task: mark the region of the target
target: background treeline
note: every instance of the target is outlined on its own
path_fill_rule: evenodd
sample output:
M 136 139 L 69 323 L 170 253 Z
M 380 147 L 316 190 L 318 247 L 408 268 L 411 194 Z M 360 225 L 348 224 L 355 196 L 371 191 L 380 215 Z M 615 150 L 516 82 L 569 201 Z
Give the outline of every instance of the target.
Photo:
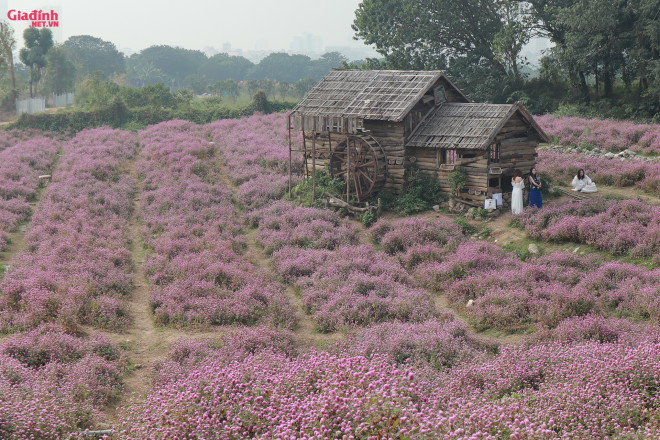
M 349 60 L 337 52 L 326 53 L 316 60 L 304 55 L 291 55 L 284 53 L 272 53 L 256 64 L 241 56 L 233 56 L 222 53 L 209 57 L 201 51 L 163 45 L 150 47 L 128 57 L 121 53 L 112 42 L 86 35 L 73 36 L 60 45 L 54 45 L 50 29 L 29 28 L 23 35 L 25 48 L 20 51 L 20 63 L 14 64 L 10 54 L 16 49 L 16 38 L 11 27 L 3 22 L 0 42 L 7 41 L 8 51 L 0 56 L 0 84 L 4 93 L 0 97 L 6 106 L 11 106 L 14 97 L 21 93 L 30 94 L 59 93 L 76 90 L 76 96 L 80 90 L 87 87 L 86 81 L 93 76 L 104 78 L 118 85 L 137 88 L 162 83 L 171 91 L 186 89 L 197 95 L 209 94 L 222 97 L 229 103 L 247 104 L 258 90 L 263 90 L 269 98 L 295 101 L 299 99 L 321 78 L 330 70 Z
M 196 96 L 210 96 L 203 104 L 195 97 L 187 101 L 190 108 L 221 106 L 243 109 L 251 107 L 257 91 L 264 91 L 266 101 L 296 103 L 331 68 L 403 69 L 443 69 L 474 101 L 501 103 L 521 101 L 531 112 L 660 122 L 660 0 L 451 0 L 363 0 L 359 5 L 352 25 L 356 38 L 376 48 L 382 58 L 353 61 L 334 51 L 314 60 L 304 55 L 273 53 L 256 64 L 241 56 L 218 54 L 210 57 L 200 51 L 162 45 L 150 47 L 127 57 L 111 42 L 87 35 L 73 36 L 60 45 L 53 44 L 49 29 L 27 29 L 23 35 L 24 47 L 15 61 L 16 37 L 8 24 L 0 22 L 0 99 L 8 110 L 18 94 L 40 94 L 76 90 L 76 107 L 87 110 L 99 109 L 118 97 L 128 109 L 150 106 L 141 94 L 129 90 L 161 84 L 171 94 L 186 89 Z M 522 54 L 526 43 L 537 37 L 547 38 L 555 45 L 540 58 L 539 66 L 531 66 Z

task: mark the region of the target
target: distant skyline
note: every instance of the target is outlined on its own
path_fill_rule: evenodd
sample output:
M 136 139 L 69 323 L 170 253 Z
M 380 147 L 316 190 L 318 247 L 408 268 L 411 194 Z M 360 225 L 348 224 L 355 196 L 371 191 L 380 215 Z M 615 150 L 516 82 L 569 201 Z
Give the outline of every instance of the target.
M 327 2 L 303 0 L 285 0 L 207 1 L 193 0 L 176 3 L 180 6 L 163 6 L 167 3 L 150 0 L 135 1 L 117 0 L 107 4 L 85 0 L 0 0 L 0 11 L 3 19 L 7 20 L 7 11 L 13 9 L 28 12 L 35 10 L 55 10 L 59 16 L 59 27 L 53 29 L 57 42 L 62 43 L 72 35 L 91 35 L 114 43 L 118 49 L 126 48 L 135 53 L 153 45 L 168 45 L 200 50 L 211 47 L 220 50 L 228 44 L 234 49 L 246 51 L 304 51 L 309 47 L 321 52 L 327 47 L 346 47 L 363 52 L 370 56 L 377 56 L 376 52 L 358 41 L 351 39 L 354 33 L 350 27 L 360 0 L 334 0 L 329 7 Z M 27 27 L 27 22 L 10 21 L 22 46 L 22 31 Z

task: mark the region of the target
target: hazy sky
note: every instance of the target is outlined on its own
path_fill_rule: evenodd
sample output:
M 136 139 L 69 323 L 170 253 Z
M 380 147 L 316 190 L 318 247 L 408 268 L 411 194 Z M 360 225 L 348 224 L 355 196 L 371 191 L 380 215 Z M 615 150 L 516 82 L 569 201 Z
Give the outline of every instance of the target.
M 364 46 L 361 42 L 353 41 L 351 25 L 359 0 L 225 0 L 213 1 L 191 0 L 176 2 L 145 0 L 114 0 L 107 2 L 88 0 L 0 0 L 0 9 L 6 20 L 6 10 L 15 9 L 28 12 L 34 9 L 55 10 L 59 15 L 59 32 L 53 29 L 56 38 L 62 42 L 72 35 L 88 34 L 113 42 L 119 49 L 128 48 L 137 51 L 155 44 L 165 44 L 200 50 L 208 46 L 221 49 L 223 43 L 230 42 L 232 49 L 240 48 L 244 50 L 288 50 L 294 37 L 307 33 L 322 37 L 322 46 Z M 17 36 L 22 35 L 25 26 L 13 21 Z

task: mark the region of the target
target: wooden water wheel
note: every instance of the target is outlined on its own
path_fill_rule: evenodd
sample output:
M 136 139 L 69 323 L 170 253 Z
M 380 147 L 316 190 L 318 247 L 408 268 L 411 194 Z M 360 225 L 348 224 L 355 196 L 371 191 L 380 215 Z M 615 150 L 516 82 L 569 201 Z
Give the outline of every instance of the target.
M 332 176 L 348 181 L 347 189 L 351 195 L 355 195 L 359 203 L 377 192 L 385 185 L 387 169 L 387 162 L 384 150 L 373 137 L 366 135 L 361 136 L 349 136 L 338 143 L 333 149 L 330 159 L 329 168 Z

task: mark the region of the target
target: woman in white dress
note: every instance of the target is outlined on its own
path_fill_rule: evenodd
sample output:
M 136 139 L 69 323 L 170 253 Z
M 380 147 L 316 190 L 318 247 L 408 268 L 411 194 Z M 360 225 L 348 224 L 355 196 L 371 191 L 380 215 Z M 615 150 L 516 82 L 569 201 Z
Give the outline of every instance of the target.
M 586 193 L 594 193 L 598 191 L 595 184 L 585 173 L 583 169 L 580 169 L 577 174 L 572 181 L 573 191 L 578 191 Z
M 523 189 L 525 185 L 524 181 L 521 176 L 521 172 L 518 170 L 514 170 L 513 177 L 511 182 L 513 187 L 511 201 L 511 209 L 513 214 L 516 215 L 522 213 L 523 209 Z

